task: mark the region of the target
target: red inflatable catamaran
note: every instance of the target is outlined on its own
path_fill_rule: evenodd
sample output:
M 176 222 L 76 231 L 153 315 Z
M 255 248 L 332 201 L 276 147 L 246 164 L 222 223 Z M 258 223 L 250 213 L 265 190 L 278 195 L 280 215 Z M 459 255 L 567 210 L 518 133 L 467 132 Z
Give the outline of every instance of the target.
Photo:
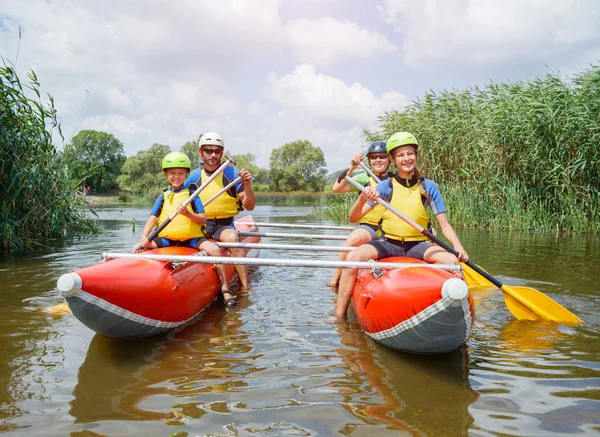
M 108 337 L 128 338 L 145 337 L 168 331 L 183 325 L 197 318 L 215 299 L 219 290 L 219 282 L 213 264 L 187 263 L 138 259 L 111 259 L 62 276 L 58 279 L 58 288 L 62 293 L 72 312 L 81 322 L 94 331 Z M 149 254 L 174 255 L 192 255 L 198 252 L 192 248 L 178 247 L 166 247 L 143 252 Z M 248 232 L 258 231 L 251 216 L 247 216 L 235 221 L 236 230 Z M 226 265 L 228 282 L 233 280 L 235 273 L 232 265 Z M 261 241 L 259 237 L 245 236 L 243 242 L 254 243 Z M 249 257 L 258 256 L 258 251 L 252 250 L 248 253 Z M 226 250 L 222 249 L 223 256 L 227 255 Z
M 428 267 L 427 263 L 413 258 L 395 257 L 378 260 L 382 262 L 389 262 L 411 264 L 410 268 L 379 270 L 360 270 L 353 291 L 352 300 L 357 318 L 365 333 L 378 342 L 388 347 L 406 352 L 421 354 L 437 354 L 446 353 L 456 349 L 466 341 L 471 333 L 474 320 L 474 305 L 472 296 L 466 283 L 448 271 Z

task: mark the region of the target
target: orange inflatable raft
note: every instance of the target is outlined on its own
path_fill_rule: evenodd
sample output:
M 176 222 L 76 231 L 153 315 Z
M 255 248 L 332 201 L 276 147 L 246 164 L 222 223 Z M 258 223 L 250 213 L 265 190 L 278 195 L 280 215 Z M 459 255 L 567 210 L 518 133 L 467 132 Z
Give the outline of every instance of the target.
M 108 337 L 131 338 L 149 336 L 168 331 L 183 325 L 197 318 L 215 299 L 219 290 L 219 281 L 213 264 L 183 263 L 138 259 L 109 259 L 98 264 L 87 267 L 62 276 L 58 279 L 58 287 L 74 315 L 85 325 L 94 331 Z M 183 247 L 165 247 L 144 252 L 149 254 L 190 255 L 197 253 L 195 249 Z M 258 231 L 251 216 L 246 216 L 236 221 L 235 226 L 238 231 Z M 226 265 L 228 282 L 231 282 L 235 274 L 233 265 Z M 260 237 L 246 236 L 243 241 L 249 243 L 260 242 Z M 249 251 L 248 256 L 258 256 L 258 251 Z M 228 254 L 222 248 L 223 256 Z
M 424 267 L 412 267 L 403 269 L 371 270 L 359 270 L 358 277 L 353 291 L 352 300 L 357 318 L 365 333 L 378 342 L 388 347 L 406 352 L 422 354 L 435 354 L 446 353 L 456 349 L 466 341 L 471 333 L 474 317 L 473 299 L 465 282 L 446 271 L 427 267 L 427 263 L 423 261 Z M 414 264 L 420 262 L 412 258 L 395 257 L 379 260 L 383 262 L 394 262 Z

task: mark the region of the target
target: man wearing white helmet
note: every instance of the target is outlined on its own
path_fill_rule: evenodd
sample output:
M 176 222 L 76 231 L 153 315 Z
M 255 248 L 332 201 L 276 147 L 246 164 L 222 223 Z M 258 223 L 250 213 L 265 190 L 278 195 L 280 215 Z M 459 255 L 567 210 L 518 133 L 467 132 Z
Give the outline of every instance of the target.
M 203 204 L 240 175 L 241 181 L 225 193 L 221 195 L 205 207 L 205 213 L 207 218 L 206 227 L 206 234 L 209 238 L 226 242 L 238 242 L 238 235 L 233 223 L 234 217 L 244 209 L 251 211 L 255 206 L 255 195 L 251 187 L 252 176 L 250 172 L 244 169 L 240 170 L 230 165 L 223 171 L 222 176 L 214 179 L 200 194 Z M 211 176 L 220 167 L 224 149 L 224 143 L 222 138 L 218 133 L 210 132 L 202 135 L 199 142 L 199 154 L 204 164 L 192 171 L 186 181 L 186 186 L 193 183 L 199 186 Z M 235 268 L 240 280 L 242 289 L 246 289 L 248 285 L 246 265 L 236 265 Z M 244 249 L 230 249 L 232 256 L 245 256 Z M 223 296 L 226 300 L 229 296 Z

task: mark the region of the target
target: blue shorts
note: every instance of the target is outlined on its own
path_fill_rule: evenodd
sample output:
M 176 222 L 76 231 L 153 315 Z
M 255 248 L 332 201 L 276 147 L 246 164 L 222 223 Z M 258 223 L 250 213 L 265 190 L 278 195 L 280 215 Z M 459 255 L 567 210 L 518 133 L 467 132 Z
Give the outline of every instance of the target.
M 209 240 L 205 237 L 196 238 L 185 240 L 174 240 L 161 237 L 157 237 L 157 238 L 153 240 L 157 247 L 170 247 L 174 246 L 185 247 L 191 247 L 200 250 L 200 245 L 204 242 Z
M 424 255 L 427 249 L 436 245 L 430 241 L 417 241 L 403 242 L 386 238 L 366 243 L 373 246 L 376 250 L 378 254 L 378 259 L 390 257 L 410 257 L 422 260 L 424 259 Z
M 228 229 L 232 229 L 237 231 L 233 223 L 233 217 L 229 218 L 219 219 L 207 219 L 206 226 L 206 234 L 208 238 L 221 241 L 221 235 L 224 231 Z

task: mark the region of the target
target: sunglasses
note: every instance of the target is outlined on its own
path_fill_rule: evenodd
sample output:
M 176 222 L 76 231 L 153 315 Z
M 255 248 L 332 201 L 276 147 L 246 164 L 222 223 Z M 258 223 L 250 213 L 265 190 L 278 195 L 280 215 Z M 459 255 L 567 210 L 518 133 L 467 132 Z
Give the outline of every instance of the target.
M 369 155 L 369 159 L 371 160 L 382 159 L 380 160 L 387 159 L 388 155 L 383 153 L 379 154 L 373 154 Z
M 202 148 L 203 153 L 207 154 L 205 155 L 210 155 L 212 154 L 217 155 L 221 153 L 223 149 L 219 148 L 209 148 L 203 147 L 205 148 Z

